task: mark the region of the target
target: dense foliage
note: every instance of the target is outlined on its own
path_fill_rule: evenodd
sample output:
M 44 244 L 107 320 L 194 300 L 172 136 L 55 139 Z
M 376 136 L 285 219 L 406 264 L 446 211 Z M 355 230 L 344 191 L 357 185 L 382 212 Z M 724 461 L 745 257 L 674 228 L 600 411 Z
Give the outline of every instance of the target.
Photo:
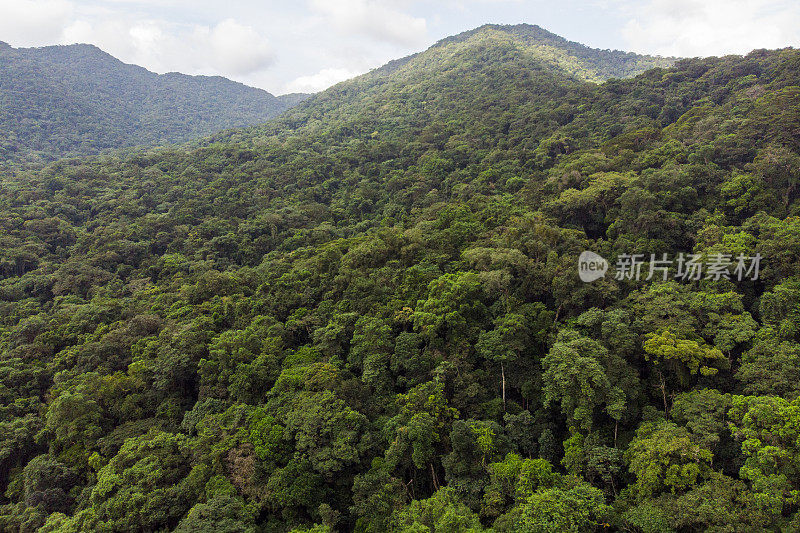
M 67 155 L 94 154 L 109 148 L 184 142 L 228 128 L 246 126 L 266 121 L 302 100 L 306 95 L 289 95 L 276 97 L 265 91 L 243 85 L 221 77 L 191 76 L 175 73 L 158 75 L 138 66 L 125 64 L 91 45 L 52 46 L 41 48 L 14 48 L 0 41 L 0 162 L 33 163 L 50 160 Z
M 590 84 L 554 66 L 514 32 L 493 27 L 439 44 L 428 51 L 317 95 L 266 126 L 220 135 L 199 146 L 61 162 L 2 181 L 0 269 L 0 482 L 3 487 L 0 528 L 12 531 L 476 531 L 797 531 L 800 522 L 800 52 L 791 49 L 720 58 L 686 60 L 627 79 Z M 760 280 L 578 280 L 577 258 L 586 249 L 610 258 L 622 253 L 763 254 Z

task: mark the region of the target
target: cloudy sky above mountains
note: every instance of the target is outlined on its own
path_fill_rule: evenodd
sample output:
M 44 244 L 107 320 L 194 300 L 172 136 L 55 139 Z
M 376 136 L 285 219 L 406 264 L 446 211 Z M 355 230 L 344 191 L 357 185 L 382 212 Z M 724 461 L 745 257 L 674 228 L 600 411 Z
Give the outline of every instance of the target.
M 157 72 L 177 71 L 192 74 L 218 74 L 277 93 L 317 91 L 391 60 L 422 50 L 441 38 L 487 23 L 531 23 L 590 46 L 678 56 L 698 56 L 744 53 L 756 48 L 800 47 L 800 3 L 795 0 L 605 0 L 574 1 L 480 0 L 443 0 L 438 2 L 406 0 L 306 0 L 286 1 L 133 0 L 0 0 L 0 40 L 15 46 L 39 46 L 55 44 L 92 43 L 124 61 L 137 64 Z

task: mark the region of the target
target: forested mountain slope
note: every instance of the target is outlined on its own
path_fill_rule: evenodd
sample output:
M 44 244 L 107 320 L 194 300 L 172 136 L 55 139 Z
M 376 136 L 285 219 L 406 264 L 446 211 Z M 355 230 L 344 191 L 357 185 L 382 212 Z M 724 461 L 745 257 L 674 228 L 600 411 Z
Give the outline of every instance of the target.
M 267 125 L 219 135 L 197 146 L 62 162 L 0 182 L 0 482 L 4 488 L 0 528 L 16 531 L 305 531 L 767 531 L 800 529 L 800 432 L 800 52 L 790 49 L 684 61 L 628 79 L 591 84 L 543 59 L 514 31 L 490 26 L 321 93 Z M 614 279 L 617 254 L 649 256 L 695 254 L 709 262 L 717 254 L 763 256 L 759 279 L 690 278 Z M 585 284 L 578 276 L 578 256 L 589 249 L 612 261 L 607 277 Z
M 490 35 L 494 38 L 504 37 L 535 54 L 546 63 L 582 80 L 598 82 L 613 78 L 624 78 L 631 77 L 650 68 L 671 66 L 677 58 L 667 58 L 613 50 L 603 50 L 591 48 L 576 42 L 569 41 L 536 25 L 522 24 L 510 26 L 504 25 L 489 24 L 442 40 L 438 45 L 443 46 L 455 42 L 471 41 L 477 36 L 485 36 Z
M 24 162 L 54 159 L 66 155 L 93 154 L 106 149 L 140 145 L 154 145 L 188 141 L 228 128 L 245 126 L 263 122 L 279 114 L 302 99 L 302 95 L 274 96 L 267 92 L 220 77 L 191 76 L 175 73 L 159 75 L 137 66 L 125 64 L 92 45 L 51 46 L 40 48 L 15 48 L 0 42 L 0 162 Z
M 266 140 L 272 141 L 275 134 L 294 135 L 322 132 L 334 133 L 336 127 L 342 135 L 382 134 L 381 138 L 394 135 L 393 128 L 443 122 L 478 120 L 485 125 L 495 124 L 520 106 L 528 112 L 544 113 L 551 112 L 532 101 L 526 104 L 523 100 L 541 98 L 540 103 L 563 90 L 552 79 L 562 82 L 591 81 L 630 77 L 654 67 L 665 67 L 674 63 L 675 59 L 639 55 L 625 52 L 596 50 L 568 41 L 536 26 L 522 24 L 515 26 L 488 25 L 442 40 L 423 53 L 400 59 L 315 95 L 280 118 L 265 125 L 212 137 L 212 141 L 242 141 L 258 144 Z M 520 83 L 528 84 L 525 91 L 502 95 L 504 88 L 513 89 Z M 544 95 L 538 95 L 532 89 L 541 77 Z M 522 68 L 529 72 L 515 73 L 514 68 Z

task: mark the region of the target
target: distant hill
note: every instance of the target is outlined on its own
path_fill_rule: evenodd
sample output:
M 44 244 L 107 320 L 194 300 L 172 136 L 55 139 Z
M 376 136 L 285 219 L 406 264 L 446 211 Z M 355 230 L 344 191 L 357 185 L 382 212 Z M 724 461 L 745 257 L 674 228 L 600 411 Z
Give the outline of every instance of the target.
M 435 46 L 444 46 L 456 42 L 465 42 L 482 37 L 492 37 L 496 39 L 501 36 L 525 47 L 530 52 L 568 74 L 585 81 L 598 82 L 613 78 L 628 78 L 641 73 L 651 68 L 671 66 L 678 58 L 642 55 L 631 52 L 595 49 L 576 42 L 569 41 L 536 25 L 523 24 L 515 25 L 504 25 L 489 24 L 442 40 Z
M 372 72 L 376 74 L 388 74 L 423 55 L 429 59 L 438 50 L 445 50 L 481 42 L 504 42 L 514 46 L 557 70 L 575 79 L 597 83 L 613 78 L 629 78 L 642 73 L 651 68 L 672 66 L 678 58 L 643 55 L 624 51 L 595 49 L 576 42 L 569 41 L 536 25 L 524 24 L 510 25 L 487 24 L 480 27 L 440 40 L 427 51 L 392 61 Z
M 246 86 L 222 77 L 195 76 L 173 73 L 159 75 L 138 66 L 126 64 L 94 46 L 85 44 L 36 48 L 15 48 L 0 42 L 0 160 L 25 161 L 47 160 L 67 155 L 93 154 L 110 148 L 183 142 L 228 128 L 251 125 L 271 119 L 303 99 L 307 95 L 289 95 L 277 97 L 263 90 Z

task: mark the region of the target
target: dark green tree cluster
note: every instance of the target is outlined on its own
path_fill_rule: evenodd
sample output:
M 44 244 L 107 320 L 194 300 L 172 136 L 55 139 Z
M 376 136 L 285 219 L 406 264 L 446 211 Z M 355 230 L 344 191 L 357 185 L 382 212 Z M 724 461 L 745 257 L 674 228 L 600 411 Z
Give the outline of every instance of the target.
M 800 53 L 791 49 L 679 62 L 629 79 L 590 84 L 551 66 L 528 41 L 490 27 L 326 91 L 265 126 L 216 136 L 200 145 L 60 162 L 0 181 L 0 530 L 29 532 L 134 531 L 226 532 L 797 531 L 800 527 Z M 584 249 L 602 254 L 762 254 L 759 280 L 579 280 L 576 259 Z

